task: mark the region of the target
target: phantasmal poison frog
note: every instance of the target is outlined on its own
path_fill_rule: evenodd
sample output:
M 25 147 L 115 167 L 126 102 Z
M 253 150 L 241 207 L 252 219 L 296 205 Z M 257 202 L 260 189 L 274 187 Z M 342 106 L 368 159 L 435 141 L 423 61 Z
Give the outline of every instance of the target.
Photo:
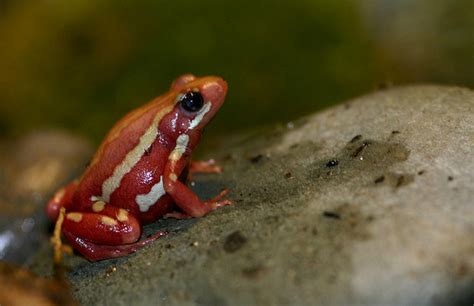
M 205 162 L 190 162 L 190 155 L 198 143 L 203 129 L 215 115 L 223 103 L 227 92 L 227 83 L 218 76 L 198 77 L 188 74 L 180 77 L 173 83 L 169 91 L 137 109 L 133 110 L 115 124 L 103 141 L 82 177 L 59 190 L 48 203 L 46 209 L 48 216 L 57 222 L 54 240 L 56 243 L 56 258 L 60 258 L 60 232 L 70 242 L 73 248 L 92 261 L 127 255 L 145 246 L 167 233 L 161 231 L 146 239 L 139 241 L 142 230 L 142 224 L 151 222 L 161 217 L 201 217 L 222 206 L 231 204 L 230 200 L 222 198 L 228 193 L 227 188 L 210 200 L 202 201 L 185 183 L 188 173 L 199 172 L 218 172 L 222 170 L 212 160 Z

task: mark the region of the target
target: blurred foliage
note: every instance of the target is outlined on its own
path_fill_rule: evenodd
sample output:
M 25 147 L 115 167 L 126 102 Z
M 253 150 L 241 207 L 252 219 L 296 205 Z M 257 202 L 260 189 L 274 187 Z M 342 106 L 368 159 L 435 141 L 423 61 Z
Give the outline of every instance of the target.
M 383 70 L 383 75 L 396 83 L 421 82 L 431 82 L 474 87 L 474 1 L 470 0 L 378 0 L 364 3 L 364 17 L 367 21 L 369 33 L 376 43 L 378 66 Z
M 164 92 L 175 77 L 186 72 L 202 75 L 214 74 L 223 76 L 229 83 L 230 92 L 226 103 L 213 124 L 212 133 L 222 134 L 241 129 L 287 121 L 373 89 L 382 82 L 436 81 L 473 86 L 473 17 L 472 0 L 459 0 L 457 5 L 447 1 L 383 1 L 361 2 L 356 0 L 236 1 L 203 0 L 163 1 L 58 1 L 0 0 L 0 131 L 5 135 L 16 135 L 42 127 L 63 127 L 86 135 L 97 143 L 116 120 L 135 107 Z

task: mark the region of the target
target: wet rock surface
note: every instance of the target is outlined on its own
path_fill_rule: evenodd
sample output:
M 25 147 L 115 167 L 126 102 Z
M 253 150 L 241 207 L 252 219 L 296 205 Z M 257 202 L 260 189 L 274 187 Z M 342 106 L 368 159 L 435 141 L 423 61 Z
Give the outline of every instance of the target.
M 380 305 L 453 305 L 471 304 L 474 300 L 474 158 L 474 91 L 453 87 L 417 86 L 380 91 L 345 103 L 278 129 L 228 141 L 220 150 L 211 154 L 226 168 L 221 175 L 196 175 L 193 189 L 204 199 L 229 186 L 234 205 L 222 208 L 201 219 L 177 220 L 160 220 L 145 227 L 145 235 L 165 229 L 171 233 L 143 250 L 124 258 L 91 263 L 76 255 L 65 258 L 64 263 L 76 299 L 86 305 L 288 305 L 344 305 L 357 304 Z M 32 270 L 44 276 L 52 274 L 52 251 L 46 244 L 31 266 Z

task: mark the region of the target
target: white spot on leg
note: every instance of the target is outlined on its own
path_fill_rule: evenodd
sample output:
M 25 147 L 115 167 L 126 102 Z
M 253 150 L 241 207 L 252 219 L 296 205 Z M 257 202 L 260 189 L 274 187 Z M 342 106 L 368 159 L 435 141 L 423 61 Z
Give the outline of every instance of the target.
M 110 226 L 114 226 L 118 224 L 118 222 L 114 219 L 110 217 L 106 216 L 102 216 L 101 218 L 101 222 L 106 225 Z
M 128 221 L 128 212 L 124 209 L 120 208 L 118 213 L 117 214 L 117 220 L 121 222 L 125 222 Z
M 136 198 L 136 202 L 141 212 L 145 212 L 149 210 L 149 208 L 153 205 L 166 193 L 164 189 L 163 182 L 163 177 L 160 177 L 160 178 L 159 182 L 152 186 L 152 187 L 149 193 L 145 194 L 137 195 Z
M 82 219 L 82 214 L 77 212 L 70 212 L 72 213 L 68 213 L 66 217 L 69 220 L 76 222 L 80 222 Z
M 92 206 L 92 210 L 95 212 L 99 212 L 103 210 L 105 206 L 106 203 L 102 201 L 99 201 L 95 202 Z
M 189 126 L 189 129 L 193 129 L 197 126 L 199 125 L 206 113 L 208 113 L 211 108 L 211 102 L 207 102 L 203 107 L 197 114 L 193 120 L 191 122 Z

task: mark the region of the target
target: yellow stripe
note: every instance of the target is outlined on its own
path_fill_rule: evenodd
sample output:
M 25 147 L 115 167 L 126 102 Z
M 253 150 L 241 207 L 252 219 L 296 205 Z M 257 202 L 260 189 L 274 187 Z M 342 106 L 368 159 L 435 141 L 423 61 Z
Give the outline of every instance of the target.
M 146 149 L 150 147 L 157 137 L 159 133 L 158 126 L 161 119 L 173 109 L 173 105 L 169 105 L 161 109 L 156 115 L 150 126 L 140 138 L 139 143 L 131 150 L 127 154 L 121 163 L 115 167 L 113 174 L 102 183 L 102 199 L 109 204 L 111 194 L 120 186 L 120 183 L 124 176 L 139 162 L 146 150 Z
M 120 120 L 116 123 L 108 133 L 103 142 L 102 142 L 94 156 L 92 161 L 88 168 L 89 170 L 97 163 L 101 160 L 102 156 L 105 146 L 113 141 L 120 136 L 121 132 L 132 122 L 138 119 L 145 113 L 149 112 L 155 107 L 159 109 L 163 109 L 174 105 L 173 99 L 171 99 L 170 95 L 175 95 L 175 93 L 169 93 L 155 99 L 148 103 L 132 111 L 127 114 Z M 155 121 L 157 116 L 161 116 L 159 120 L 165 115 L 159 111 L 155 117 Z M 166 106 L 165 104 L 170 104 Z

